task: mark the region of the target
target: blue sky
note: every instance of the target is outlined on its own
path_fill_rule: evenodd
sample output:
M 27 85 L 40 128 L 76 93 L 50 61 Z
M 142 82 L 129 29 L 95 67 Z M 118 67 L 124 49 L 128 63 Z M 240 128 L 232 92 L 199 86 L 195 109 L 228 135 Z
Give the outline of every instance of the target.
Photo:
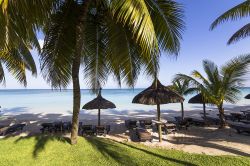
M 230 36 L 237 30 L 248 22 L 248 19 L 244 19 L 239 21 L 226 23 L 220 26 L 213 31 L 209 31 L 210 24 L 221 14 L 230 8 L 244 1 L 242 0 L 176 0 L 183 4 L 185 9 L 185 15 L 186 29 L 183 35 L 183 39 L 181 42 L 181 49 L 180 54 L 177 59 L 173 57 L 163 54 L 160 63 L 161 70 L 160 71 L 159 77 L 162 83 L 168 85 L 171 81 L 171 80 L 176 73 L 181 73 L 190 74 L 191 71 L 195 69 L 202 71 L 202 59 L 208 59 L 213 61 L 217 64 L 220 65 L 232 58 L 238 55 L 250 53 L 250 48 L 249 46 L 250 38 L 229 46 L 226 43 Z M 34 51 L 34 56 L 38 67 L 39 73 L 36 79 L 28 73 L 28 89 L 48 89 L 51 87 L 42 79 L 40 72 L 37 54 Z M 16 89 L 25 88 L 20 85 L 7 73 L 6 81 L 7 83 L 5 87 L 0 87 L 1 88 Z M 141 75 L 136 85 L 136 88 L 143 88 L 149 86 L 152 82 L 145 75 Z M 111 77 L 104 88 L 118 88 L 117 84 Z M 81 78 L 81 88 L 87 88 L 82 77 Z M 250 80 L 245 85 L 250 87 Z M 122 88 L 126 88 L 126 86 L 122 84 Z M 68 87 L 71 88 L 72 84 Z

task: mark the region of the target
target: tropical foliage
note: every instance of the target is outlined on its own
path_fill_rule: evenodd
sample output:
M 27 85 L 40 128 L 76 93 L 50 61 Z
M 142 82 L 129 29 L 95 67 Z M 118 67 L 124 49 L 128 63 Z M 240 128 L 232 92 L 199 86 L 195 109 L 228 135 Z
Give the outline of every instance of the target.
M 189 80 L 179 80 L 174 78 L 174 81 L 173 81 L 171 86 L 169 87 L 174 90 L 179 94 L 182 96 L 188 95 L 188 94 L 192 93 L 198 89 L 191 87 L 190 88 Z M 184 119 L 184 105 L 182 101 L 181 104 L 181 109 L 182 115 L 182 119 Z
M 245 80 L 245 76 L 248 71 L 248 67 L 250 62 L 250 55 L 245 55 L 234 58 L 219 68 L 216 64 L 208 60 L 203 60 L 203 66 L 206 76 L 202 75 L 199 71 L 194 70 L 190 76 L 183 74 L 177 74 L 176 77 L 177 80 L 183 80 L 190 81 L 191 86 L 197 87 L 202 94 L 205 100 L 212 104 L 216 105 L 219 111 L 221 124 L 221 128 L 225 127 L 224 106 L 223 108 L 224 101 L 231 103 L 235 103 L 239 99 L 240 89 L 239 89 L 243 84 Z
M 35 15 L 31 15 L 24 11 L 24 6 L 27 5 L 24 1 L 22 5 L 21 3 L 15 3 L 15 1 L 7 1 L 5 0 L 0 2 L 2 10 L 0 10 L 0 37 L 1 35 L 0 42 L 0 82 L 5 84 L 5 70 L 9 71 L 19 82 L 25 86 L 27 85 L 26 70 L 29 70 L 35 76 L 37 72 L 35 63 L 30 52 L 31 49 L 34 48 L 40 51 L 40 46 L 38 41 L 36 37 L 35 28 L 30 22 L 35 22 Z M 28 7 L 34 10 L 38 8 L 35 4 L 29 3 Z M 26 17 L 29 19 L 22 19 Z M 6 68 L 6 70 L 3 69 Z
M 78 124 L 78 116 L 80 108 L 80 94 L 79 71 L 82 66 L 84 77 L 90 87 L 96 89 L 105 84 L 107 78 L 111 73 L 117 79 L 119 84 L 123 81 L 130 86 L 134 86 L 141 69 L 145 70 L 148 75 L 155 75 L 158 70 L 158 65 L 160 50 L 176 55 L 179 52 L 181 35 L 184 26 L 183 20 L 183 11 L 181 5 L 171 0 L 164 0 L 160 1 L 150 0 L 103 0 L 99 1 L 95 0 L 87 0 L 83 1 L 73 0 L 50 0 L 46 1 L 38 0 L 26 0 L 22 1 L 6 0 L 1 0 L 2 13 L 4 13 L 4 18 L 10 18 L 15 20 L 15 26 L 23 29 L 16 28 L 20 39 L 26 39 L 28 34 L 29 39 L 35 39 L 34 30 L 42 30 L 45 35 L 44 46 L 41 53 L 41 64 L 43 75 L 49 84 L 54 88 L 66 88 L 72 80 L 73 84 L 73 111 L 71 140 L 73 144 L 76 143 Z M 13 16 L 8 13 L 9 10 L 15 10 L 18 14 Z M 34 45 L 38 43 L 32 40 L 28 43 Z
M 250 1 L 248 0 L 247 0 L 230 9 L 224 13 L 220 16 L 212 23 L 211 28 L 212 29 L 216 28 L 219 25 L 223 23 L 232 20 L 230 21 L 234 21 L 245 17 L 249 17 L 250 13 Z M 228 40 L 228 44 L 231 44 L 247 37 L 250 36 L 250 23 L 249 23 L 245 25 L 232 35 L 232 37 Z

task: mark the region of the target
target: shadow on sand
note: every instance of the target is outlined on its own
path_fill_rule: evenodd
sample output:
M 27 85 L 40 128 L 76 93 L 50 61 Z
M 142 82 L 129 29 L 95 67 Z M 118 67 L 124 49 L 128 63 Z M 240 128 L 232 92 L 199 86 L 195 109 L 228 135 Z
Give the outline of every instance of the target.
M 212 131 L 206 128 L 199 128 L 202 129 L 196 132 L 195 128 L 191 128 L 187 131 L 178 131 L 178 133 L 185 135 L 194 136 L 194 138 L 182 137 L 175 137 L 171 140 L 164 140 L 170 142 L 174 144 L 194 145 L 216 149 L 238 155 L 246 156 L 250 156 L 250 153 L 243 152 L 238 149 L 234 147 L 224 146 L 212 142 L 215 141 L 228 141 L 228 142 L 244 144 L 249 146 L 250 144 L 249 136 L 241 135 L 237 134 L 234 130 L 230 129 L 220 130 L 214 130 Z M 13 116 L 10 119 L 0 120 L 0 124 L 9 124 L 10 122 L 21 123 L 25 123 L 28 125 L 24 128 L 24 132 L 28 135 L 25 137 L 20 137 L 17 142 L 23 139 L 27 139 L 33 136 L 35 137 L 36 143 L 34 149 L 33 156 L 36 157 L 38 153 L 42 151 L 47 143 L 51 140 L 58 140 L 69 144 L 69 139 L 64 137 L 61 135 L 40 135 L 40 124 L 44 122 L 65 121 L 71 121 L 71 115 L 53 114 L 24 114 L 26 108 L 13 108 L 13 110 L 9 110 L 9 112 L 19 110 L 22 114 Z M 154 110 L 150 111 L 140 110 L 134 110 L 133 113 L 129 113 L 129 110 L 109 110 L 109 114 L 102 115 L 102 124 L 112 124 L 110 135 L 118 137 L 125 138 L 129 135 L 131 138 L 131 133 L 126 130 L 124 123 L 124 119 L 154 119 L 156 113 Z M 93 144 L 95 143 L 96 148 L 99 148 L 101 152 L 106 150 L 105 155 L 108 155 L 119 158 L 118 154 L 112 154 L 115 152 L 108 152 L 109 148 L 108 149 L 109 144 L 103 145 L 103 149 L 100 148 L 103 143 L 94 138 L 91 137 L 88 141 Z M 92 120 L 97 120 L 97 115 L 82 111 L 79 118 L 84 124 L 90 124 L 97 125 Z M 176 111 L 172 110 L 162 110 L 162 117 L 166 119 L 176 116 Z M 199 114 L 201 111 L 201 109 L 196 109 L 198 110 L 188 111 L 187 114 Z M 20 134 L 20 131 L 7 136 L 3 139 L 16 136 Z M 231 110 L 235 110 L 232 107 Z M 94 141 L 91 142 L 92 138 Z M 240 137 L 242 139 L 237 139 Z

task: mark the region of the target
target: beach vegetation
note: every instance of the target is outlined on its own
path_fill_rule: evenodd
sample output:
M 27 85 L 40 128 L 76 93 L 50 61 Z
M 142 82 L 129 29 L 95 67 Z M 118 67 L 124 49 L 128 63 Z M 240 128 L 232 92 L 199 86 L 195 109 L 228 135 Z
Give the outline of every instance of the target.
M 237 5 L 220 15 L 212 24 L 210 28 L 212 30 L 221 24 L 222 24 L 229 21 L 235 21 L 244 18 L 249 17 L 250 13 L 250 2 L 249 0 L 245 0 L 245 1 Z M 231 44 L 239 41 L 240 40 L 250 36 L 250 24 L 248 23 L 235 32 L 230 38 L 227 43 L 227 44 Z
M 175 91 L 182 96 L 183 96 L 194 93 L 194 92 L 198 91 L 197 88 L 193 87 L 190 86 L 189 80 L 182 80 L 184 81 L 180 80 L 174 79 L 174 81 L 172 81 L 172 85 L 170 86 L 169 87 Z M 181 104 L 182 119 L 184 119 L 184 104 L 182 101 Z
M 204 76 L 201 72 L 195 70 L 189 75 L 181 74 L 177 74 L 175 77 L 176 80 L 189 81 L 190 85 L 198 89 L 202 95 L 205 101 L 214 105 L 218 108 L 220 120 L 220 128 L 224 128 L 226 124 L 224 113 L 224 101 L 235 104 L 239 99 L 240 91 L 240 87 L 244 86 L 244 81 L 246 81 L 246 75 L 249 71 L 250 55 L 243 55 L 232 59 L 223 65 L 219 68 L 214 62 L 207 60 L 203 60 L 203 67 L 205 74 Z

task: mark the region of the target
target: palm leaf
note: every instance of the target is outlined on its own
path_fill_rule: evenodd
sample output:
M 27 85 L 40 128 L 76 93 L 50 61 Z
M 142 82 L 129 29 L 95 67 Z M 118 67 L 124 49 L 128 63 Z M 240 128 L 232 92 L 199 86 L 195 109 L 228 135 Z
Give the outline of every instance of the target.
M 249 36 L 250 36 L 250 24 L 248 24 L 244 26 L 232 35 L 232 36 L 229 40 L 227 44 L 231 44 L 236 42 Z
M 243 2 L 227 11 L 217 18 L 212 24 L 210 28 L 212 30 L 220 24 L 224 23 L 225 22 L 230 20 L 234 21 L 243 17 L 246 17 L 250 15 L 250 1 L 248 0 L 247 0 Z

